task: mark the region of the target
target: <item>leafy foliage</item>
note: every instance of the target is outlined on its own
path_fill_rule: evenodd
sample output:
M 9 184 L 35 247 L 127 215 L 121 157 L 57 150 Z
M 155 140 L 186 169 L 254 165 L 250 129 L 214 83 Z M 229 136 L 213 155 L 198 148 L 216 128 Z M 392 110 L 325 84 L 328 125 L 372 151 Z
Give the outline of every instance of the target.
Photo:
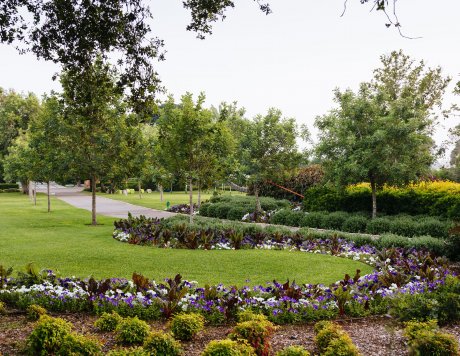
M 159 331 L 151 332 L 144 344 L 144 350 L 150 354 L 161 356 L 179 356 L 183 354 L 183 351 L 179 342 L 174 339 L 172 335 Z
M 192 340 L 194 336 L 203 330 L 204 326 L 204 319 L 202 315 L 194 313 L 182 313 L 176 315 L 171 319 L 171 323 L 170 325 L 172 333 L 175 339 L 183 341 L 187 341 Z
M 129 345 L 142 344 L 145 340 L 150 332 L 150 328 L 148 324 L 144 321 L 140 320 L 136 317 L 132 318 L 126 318 L 119 322 L 115 330 L 116 332 L 116 341 L 122 344 Z

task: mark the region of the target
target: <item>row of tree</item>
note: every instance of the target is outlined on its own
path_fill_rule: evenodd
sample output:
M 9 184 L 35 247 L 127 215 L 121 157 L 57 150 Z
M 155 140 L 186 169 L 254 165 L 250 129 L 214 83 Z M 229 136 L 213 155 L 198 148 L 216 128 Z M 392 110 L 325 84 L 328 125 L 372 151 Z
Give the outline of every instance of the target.
M 374 73 L 373 80 L 361 84 L 357 92 L 335 90 L 337 106 L 327 114 L 316 118 L 315 124 L 319 131 L 319 143 L 308 152 L 300 152 L 297 144 L 298 138 L 309 140 L 308 130 L 298 128 L 294 119 L 283 118 L 279 110 L 271 109 L 265 114 L 251 119 L 245 118 L 245 112 L 234 104 L 223 103 L 217 108 L 206 108 L 203 93 L 194 101 L 192 94 L 186 93 L 177 103 L 172 96 L 156 107 L 150 103 L 153 115 L 148 116 L 133 109 L 128 98 L 120 88 L 116 70 L 99 57 L 89 66 L 79 70 L 67 69 L 60 76 L 63 91 L 45 96 L 41 102 L 32 95 L 23 97 L 13 92 L 0 92 L 0 125 L 5 128 L 0 138 L 2 161 L 6 179 L 26 182 L 30 180 L 41 181 L 76 179 L 91 179 L 93 196 L 93 224 L 96 224 L 96 182 L 108 181 L 115 185 L 129 178 L 135 178 L 139 181 L 155 181 L 160 188 L 174 177 L 186 181 L 190 192 L 191 218 L 193 213 L 193 192 L 212 185 L 218 180 L 237 181 L 252 185 L 256 200 L 256 212 L 261 211 L 258 197 L 260 185 L 307 163 L 309 159 L 322 165 L 326 174 L 325 180 L 343 186 L 364 181 L 371 182 L 373 217 L 377 214 L 376 192 L 385 184 L 404 185 L 427 174 L 438 153 L 432 137 L 436 119 L 435 110 L 441 106 L 442 98 L 450 79 L 442 75 L 440 68 L 426 68 L 423 62 L 416 62 L 400 51 L 381 57 L 382 65 Z

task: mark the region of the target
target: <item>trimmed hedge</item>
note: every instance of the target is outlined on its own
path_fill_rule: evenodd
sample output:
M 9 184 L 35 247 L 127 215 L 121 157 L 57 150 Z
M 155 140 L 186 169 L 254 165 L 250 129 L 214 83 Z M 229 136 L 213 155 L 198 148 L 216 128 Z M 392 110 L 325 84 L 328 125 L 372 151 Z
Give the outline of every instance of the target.
M 334 212 L 330 213 L 326 212 L 314 212 L 308 213 L 282 209 L 275 213 L 269 223 L 281 225 L 307 227 L 320 229 L 335 230 L 356 233 L 366 233 L 376 235 L 390 233 L 396 235 L 409 237 L 424 236 L 430 236 L 443 239 L 448 238 L 450 229 L 452 225 L 451 221 L 437 219 L 433 217 L 421 216 L 416 216 L 412 217 L 407 215 L 382 217 L 373 219 L 360 213 Z
M 416 185 L 412 185 L 406 188 L 385 187 L 384 189 L 377 192 L 377 207 L 379 212 L 390 215 L 394 215 L 404 213 L 412 215 L 427 215 L 448 217 L 452 219 L 460 219 L 460 184 L 449 182 L 426 182 Z M 355 186 L 351 186 L 344 190 L 339 190 L 333 187 L 325 186 L 315 186 L 308 189 L 304 192 L 303 208 L 307 211 L 324 211 L 371 212 L 371 190 L 369 186 L 362 184 Z
M 15 183 L 0 183 L 0 190 L 13 189 L 19 189 L 19 185 Z

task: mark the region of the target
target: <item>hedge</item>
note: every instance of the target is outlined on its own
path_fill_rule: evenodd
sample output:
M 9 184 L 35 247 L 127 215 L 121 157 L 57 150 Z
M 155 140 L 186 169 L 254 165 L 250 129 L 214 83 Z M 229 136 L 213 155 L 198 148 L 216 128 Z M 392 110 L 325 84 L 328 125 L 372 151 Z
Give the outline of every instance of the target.
M 0 190 L 14 189 L 18 190 L 19 189 L 19 185 L 15 183 L 0 183 Z
M 411 185 L 405 188 L 384 187 L 384 189 L 377 192 L 377 206 L 378 212 L 390 215 L 394 215 L 404 213 L 412 215 L 427 215 L 448 217 L 454 219 L 460 219 L 460 184 L 451 182 L 426 182 L 415 185 Z M 353 185 L 342 191 L 333 187 L 325 186 L 317 186 L 307 189 L 304 194 L 303 207 L 305 211 L 324 211 L 371 212 L 372 207 L 371 190 L 367 184 Z

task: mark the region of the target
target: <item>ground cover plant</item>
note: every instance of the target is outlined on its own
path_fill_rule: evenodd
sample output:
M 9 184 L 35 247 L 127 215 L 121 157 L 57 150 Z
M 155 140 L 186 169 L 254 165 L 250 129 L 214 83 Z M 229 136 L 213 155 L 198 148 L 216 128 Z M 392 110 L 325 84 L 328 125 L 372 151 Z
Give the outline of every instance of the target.
M 261 284 L 273 279 L 293 278 L 300 282 L 311 283 L 329 283 L 340 279 L 344 273 L 351 273 L 358 268 L 365 270 L 367 266 L 355 261 L 331 258 L 331 256 L 296 253 L 288 251 L 266 251 L 258 250 L 236 251 L 193 251 L 182 249 L 169 250 L 157 249 L 148 249 L 133 245 L 121 244 L 110 237 L 113 231 L 113 218 L 99 216 L 99 225 L 94 227 L 86 225 L 90 213 L 70 206 L 53 197 L 54 212 L 46 213 L 46 196 L 38 195 L 37 206 L 33 206 L 25 195 L 9 193 L 0 195 L 0 216 L 4 217 L 0 231 L 1 264 L 7 269 L 11 266 L 18 272 L 29 262 L 35 262 L 36 266 L 49 268 L 58 271 L 63 276 L 75 276 L 85 278 L 91 275 L 98 279 L 115 277 L 130 278 L 133 271 L 141 271 L 152 278 L 160 280 L 173 274 L 183 272 L 185 278 L 198 281 L 202 284 L 222 284 L 243 286 L 249 278 L 251 284 Z

